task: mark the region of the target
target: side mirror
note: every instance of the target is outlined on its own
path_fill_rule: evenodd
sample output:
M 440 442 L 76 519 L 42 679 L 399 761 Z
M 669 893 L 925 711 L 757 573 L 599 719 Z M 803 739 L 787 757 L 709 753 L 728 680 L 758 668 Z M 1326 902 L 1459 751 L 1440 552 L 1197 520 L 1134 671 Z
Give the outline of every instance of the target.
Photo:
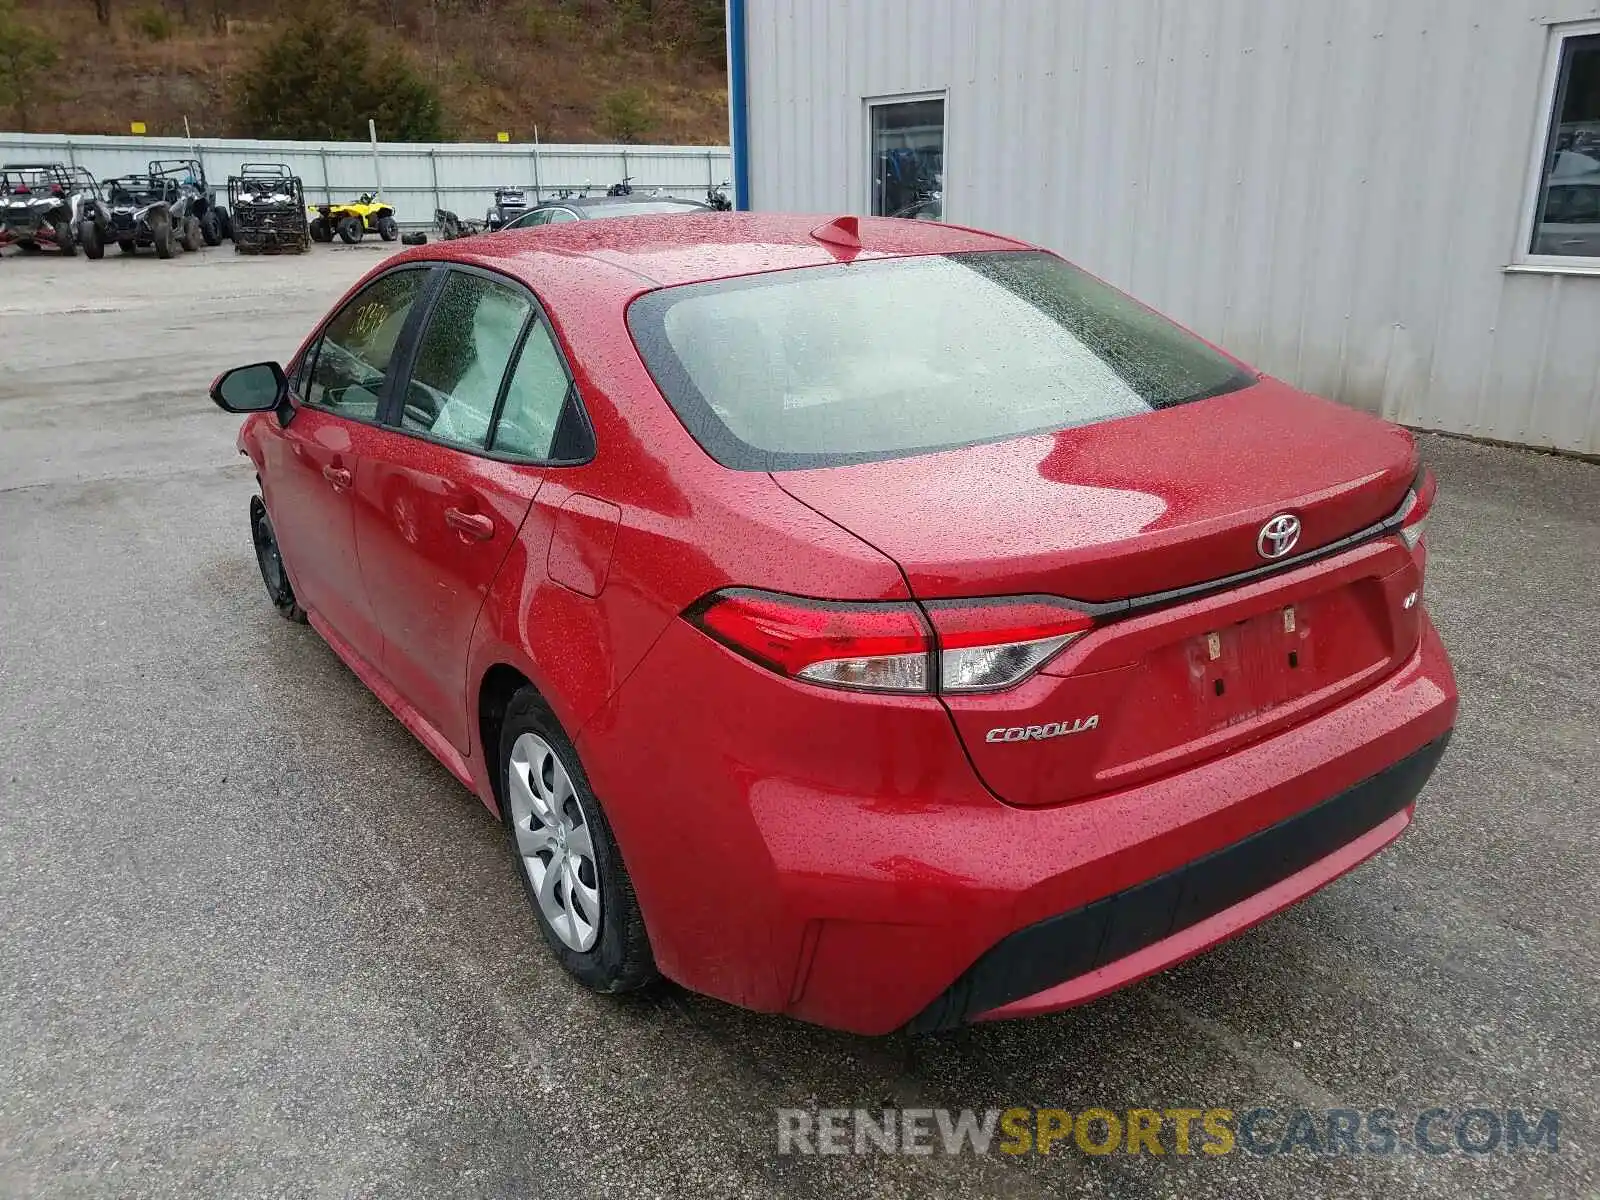
M 251 413 L 275 410 L 288 399 L 287 377 L 278 362 L 263 362 L 232 369 L 217 377 L 210 389 L 211 399 L 223 410 L 232 413 Z

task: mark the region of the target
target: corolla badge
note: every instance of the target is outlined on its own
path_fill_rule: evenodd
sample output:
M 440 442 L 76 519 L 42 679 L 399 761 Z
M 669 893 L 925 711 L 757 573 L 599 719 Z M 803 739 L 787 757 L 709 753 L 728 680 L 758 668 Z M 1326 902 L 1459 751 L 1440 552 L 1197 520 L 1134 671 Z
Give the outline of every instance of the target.
M 1281 558 L 1288 554 L 1297 544 L 1301 531 L 1301 519 L 1290 513 L 1280 513 L 1270 518 L 1262 527 L 1258 534 L 1257 543 L 1258 552 L 1264 559 L 1273 560 Z
M 1020 742 L 1032 740 L 1044 740 L 1089 731 L 1098 727 L 1099 718 L 1097 713 L 1084 718 L 1079 718 L 1070 722 L 1055 722 L 1039 725 L 992 728 L 985 734 L 985 741 L 990 743 L 1007 742 Z

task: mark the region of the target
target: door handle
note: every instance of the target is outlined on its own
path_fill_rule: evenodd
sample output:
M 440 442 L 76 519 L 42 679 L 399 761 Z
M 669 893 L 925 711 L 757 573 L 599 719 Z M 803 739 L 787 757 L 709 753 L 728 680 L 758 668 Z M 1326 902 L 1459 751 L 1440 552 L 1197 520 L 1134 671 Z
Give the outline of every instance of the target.
M 453 507 L 444 509 L 445 522 L 459 532 L 480 540 L 487 540 L 493 536 L 495 528 L 492 518 L 486 514 L 466 512 Z
M 348 469 L 330 465 L 322 467 L 322 475 L 337 491 L 350 487 L 353 480 L 352 474 Z

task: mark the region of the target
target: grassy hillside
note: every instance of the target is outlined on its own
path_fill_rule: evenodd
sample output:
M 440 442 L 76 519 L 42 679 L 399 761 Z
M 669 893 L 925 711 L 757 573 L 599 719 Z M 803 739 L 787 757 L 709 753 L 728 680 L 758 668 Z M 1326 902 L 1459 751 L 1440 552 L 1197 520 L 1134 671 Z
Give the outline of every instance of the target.
M 314 0 L 16 0 L 13 19 L 31 26 L 53 42 L 58 61 L 29 86 L 26 107 L 0 105 L 0 123 L 9 128 L 86 133 L 126 133 L 132 121 L 144 121 L 150 134 L 183 134 L 185 115 L 195 136 L 254 136 L 234 105 L 238 79 L 290 18 L 312 10 L 366 25 L 378 49 L 398 48 L 442 97 L 448 137 L 489 141 L 502 129 L 516 141 L 532 140 L 536 124 L 541 141 L 721 144 L 728 139 L 720 0 L 348 0 L 319 9 Z

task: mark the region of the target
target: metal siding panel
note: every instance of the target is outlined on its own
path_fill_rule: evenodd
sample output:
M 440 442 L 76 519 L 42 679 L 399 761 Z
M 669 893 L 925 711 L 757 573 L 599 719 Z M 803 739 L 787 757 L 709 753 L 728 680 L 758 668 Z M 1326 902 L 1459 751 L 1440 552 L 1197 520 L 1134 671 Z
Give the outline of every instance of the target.
M 236 139 L 198 139 L 0 134 L 0 161 L 55 158 L 87 167 L 99 178 L 142 171 L 153 158 L 199 157 L 219 192 L 243 162 L 284 162 L 303 178 L 309 203 L 350 197 L 374 187 L 371 145 L 360 142 L 282 142 Z M 384 193 L 404 223 L 431 224 L 435 207 L 450 208 L 471 219 L 488 209 L 496 185 L 534 186 L 532 144 L 379 144 L 379 169 Z M 627 173 L 634 174 L 638 188 L 694 199 L 704 198 L 708 173 L 722 179 L 732 173 L 727 147 L 572 145 L 540 146 L 538 173 L 545 194 L 559 187 L 580 188 L 587 180 L 593 190 L 601 190 Z
M 1267 352 L 1269 319 L 1273 316 L 1272 282 L 1280 230 L 1285 170 L 1262 171 L 1262 162 L 1281 163 L 1293 123 L 1284 119 L 1286 99 L 1294 91 L 1294 63 L 1286 51 L 1297 36 L 1305 7 L 1251 4 L 1238 46 L 1235 70 L 1247 80 L 1249 131 L 1245 140 L 1251 151 L 1237 165 L 1239 184 L 1236 188 L 1240 231 L 1240 258 L 1233 266 L 1236 299 L 1228 306 L 1222 344 L 1264 369 L 1283 371 L 1282 364 L 1271 360 Z
M 1255 111 L 1254 74 L 1242 69 L 1248 12 L 1253 9 L 1252 0 L 1225 0 L 1223 18 L 1212 27 L 1216 38 L 1204 67 L 1218 82 L 1214 102 L 1204 128 L 1218 133 L 1199 137 L 1203 157 L 1199 168 L 1205 175 L 1203 219 L 1194 238 L 1200 247 L 1185 285 L 1190 298 L 1187 309 L 1196 328 L 1208 338 L 1226 345 L 1236 324 L 1237 288 L 1248 278 L 1239 266 L 1248 257 L 1253 232 L 1241 220 L 1246 198 L 1244 187 L 1246 166 L 1256 146 L 1252 118 Z M 1213 163 L 1204 162 L 1204 148 L 1220 145 L 1221 153 Z
M 752 135 L 759 206 L 862 209 L 867 195 L 864 97 L 948 87 L 946 192 L 950 219 L 1038 240 L 1152 302 L 1250 361 L 1301 384 L 1418 425 L 1600 453 L 1600 343 L 1578 335 L 1596 325 L 1600 278 L 1504 275 L 1522 206 L 1549 20 L 1580 19 L 1594 12 L 1594 0 L 1006 0 L 748 0 L 754 41 L 765 43 L 752 57 Z M 774 30 L 777 13 L 791 14 L 794 49 L 786 66 Z M 789 100 L 794 120 L 770 119 Z
M 1538 387 L 1526 399 L 1518 431 L 1513 440 L 1539 446 L 1575 444 L 1588 435 L 1596 387 L 1600 377 L 1600 288 L 1593 286 L 1594 281 L 1575 277 L 1554 276 L 1544 279 L 1550 290 L 1548 338 Z

